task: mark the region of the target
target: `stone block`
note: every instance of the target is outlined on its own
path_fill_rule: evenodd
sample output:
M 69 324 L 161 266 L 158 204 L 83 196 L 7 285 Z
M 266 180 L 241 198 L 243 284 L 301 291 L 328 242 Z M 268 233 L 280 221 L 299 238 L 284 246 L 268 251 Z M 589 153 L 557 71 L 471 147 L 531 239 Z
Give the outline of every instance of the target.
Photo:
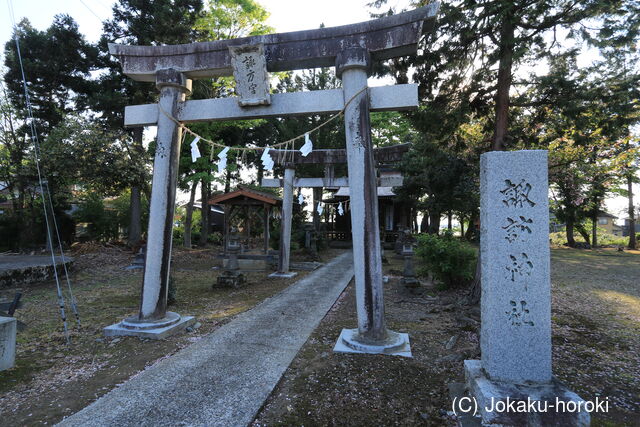
M 375 344 L 370 344 L 362 343 L 356 340 L 358 329 L 343 329 L 333 349 L 334 352 L 349 353 L 381 354 L 407 357 L 412 358 L 409 337 L 408 333 L 400 333 L 389 331 L 389 337 L 386 342 Z
M 482 277 L 481 316 L 482 320 L 481 337 L 482 367 L 491 380 L 518 383 L 530 382 L 547 383 L 552 379 L 551 362 L 550 258 L 548 234 L 549 229 L 547 152 L 542 150 L 527 150 L 510 152 L 491 152 L 481 155 L 481 207 L 480 218 Z
M 283 272 L 276 272 L 269 274 L 269 276 L 267 277 L 274 278 L 292 278 L 296 276 L 297 274 L 297 272 L 292 272 L 290 271 L 285 273 Z
M 0 371 L 9 369 L 13 367 L 15 363 L 16 341 L 17 323 L 15 318 L 11 317 L 0 317 Z
M 467 389 L 476 400 L 477 408 L 477 414 L 481 417 L 483 426 L 517 426 L 540 427 L 554 426 L 561 427 L 588 427 L 590 423 L 590 416 L 586 402 L 577 395 L 569 390 L 561 383 L 554 379 L 544 384 L 517 384 L 506 382 L 494 381 L 488 378 L 482 369 L 480 360 L 465 360 L 465 379 Z
M 216 281 L 212 287 L 215 288 L 238 288 L 245 284 L 246 280 L 244 275 L 236 272 L 229 272 L 225 271 L 219 276 Z
M 192 316 L 182 316 L 173 312 L 167 312 L 165 318 L 157 321 L 140 322 L 135 318 L 128 318 L 116 324 L 104 328 L 104 333 L 106 337 L 115 336 L 136 336 L 141 338 L 156 339 L 162 339 L 180 332 L 196 323 L 196 319 Z

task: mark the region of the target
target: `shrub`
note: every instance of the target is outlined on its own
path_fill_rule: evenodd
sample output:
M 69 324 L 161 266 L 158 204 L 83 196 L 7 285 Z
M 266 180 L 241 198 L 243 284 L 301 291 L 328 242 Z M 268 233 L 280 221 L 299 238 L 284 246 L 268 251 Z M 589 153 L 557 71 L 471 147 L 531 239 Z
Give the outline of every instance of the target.
M 476 257 L 476 250 L 468 243 L 457 239 L 448 234 L 441 236 L 429 234 L 423 234 L 418 236 L 418 244 L 416 252 L 419 261 L 418 268 L 418 273 L 424 275 L 429 273 L 445 287 L 459 286 L 465 284 L 473 278 L 475 270 Z
M 118 213 L 113 209 L 106 208 L 101 197 L 95 193 L 91 193 L 87 197 L 79 206 L 77 210 L 73 215 L 75 220 L 79 223 L 87 223 L 85 230 L 86 237 L 90 240 L 106 241 L 118 239 L 119 235 L 119 230 Z

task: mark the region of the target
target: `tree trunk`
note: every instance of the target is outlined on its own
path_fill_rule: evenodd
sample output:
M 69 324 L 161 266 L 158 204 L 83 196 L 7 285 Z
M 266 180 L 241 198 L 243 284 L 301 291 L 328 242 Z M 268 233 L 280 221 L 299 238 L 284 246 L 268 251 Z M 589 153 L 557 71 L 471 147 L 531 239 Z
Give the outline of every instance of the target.
M 465 233 L 464 232 L 464 220 L 461 216 L 459 219 L 461 231 L 460 232 L 460 237 L 463 238 Z
M 585 228 L 583 224 L 574 224 L 575 229 L 576 229 L 583 238 L 587 244 L 591 244 L 591 240 L 589 234 Z
M 184 226 L 184 247 L 190 249 L 192 246 L 191 236 L 192 234 L 192 223 L 193 209 L 198 181 L 194 180 L 190 193 L 190 198 L 188 203 L 186 207 L 186 212 Z
M 262 186 L 262 181 L 264 174 L 264 169 L 261 162 L 258 162 L 257 165 L 257 184 L 258 186 Z
M 505 14 L 501 24 L 500 35 L 500 57 L 497 81 L 497 86 L 495 112 L 495 126 L 493 139 L 492 150 L 496 151 L 500 151 L 505 149 L 508 130 L 509 108 L 509 94 L 512 81 L 512 74 L 513 54 L 515 39 L 514 40 L 515 28 L 513 22 L 513 5 L 506 5 L 508 9 Z
M 566 222 L 566 232 L 567 242 L 568 246 L 573 248 L 576 244 L 574 236 L 574 223 L 572 219 L 568 219 Z
M 501 151 L 505 149 L 508 132 L 509 106 L 509 94 L 512 81 L 512 75 L 513 55 L 515 40 L 515 27 L 513 21 L 513 9 L 515 6 L 506 2 L 507 9 L 501 22 L 500 35 L 500 57 L 497 81 L 497 86 L 495 112 L 495 124 L 492 147 L 492 151 Z M 479 253 L 474 281 L 472 286 L 470 298 L 472 303 L 475 304 L 480 302 L 481 288 L 481 270 L 480 255 Z M 471 229 L 473 223 L 471 223 L 469 229 Z
M 596 213 L 592 218 L 592 231 L 591 247 L 594 248 L 596 247 L 598 243 L 597 238 L 597 232 L 598 218 Z
M 469 296 L 469 305 L 476 305 L 480 303 L 481 297 L 481 253 L 482 252 L 478 251 L 477 263 L 476 266 L 474 279 L 471 286 L 471 290 Z
M 475 229 L 475 222 L 477 218 L 478 214 L 476 213 L 472 213 L 469 219 L 469 224 L 465 235 L 465 239 L 469 241 L 472 241 L 475 237 L 476 230 Z
M 633 175 L 629 174 L 627 177 L 628 195 L 628 205 L 629 227 L 629 243 L 628 245 L 630 249 L 636 249 L 636 244 L 635 221 L 635 213 L 633 197 L 633 186 L 632 188 L 633 180 Z
M 428 212 L 424 211 L 423 214 L 422 219 L 420 225 L 420 231 L 421 233 L 425 233 L 428 231 L 429 223 L 429 219 Z
M 141 199 L 141 190 L 140 185 L 135 185 L 131 187 L 130 202 L 130 215 L 128 239 L 128 245 L 131 247 L 136 246 L 141 240 L 142 233 L 141 218 L 142 214 Z M 142 143 L 143 131 L 143 127 L 133 129 L 133 146 L 136 151 L 142 151 L 143 149 Z
M 201 229 L 199 242 L 199 246 L 203 247 L 207 245 L 209 226 L 209 207 L 208 202 L 210 195 L 210 191 L 209 184 L 208 180 L 205 178 L 201 180 L 201 207 L 202 205 L 201 214 Z
M 447 227 L 450 232 L 452 229 L 452 214 L 453 213 L 449 212 L 447 214 Z
M 439 232 L 441 217 L 441 213 L 439 212 L 430 212 L 429 217 L 429 234 L 438 234 Z
M 225 171 L 225 185 L 224 192 L 229 194 L 230 190 L 232 174 L 231 170 L 227 167 Z

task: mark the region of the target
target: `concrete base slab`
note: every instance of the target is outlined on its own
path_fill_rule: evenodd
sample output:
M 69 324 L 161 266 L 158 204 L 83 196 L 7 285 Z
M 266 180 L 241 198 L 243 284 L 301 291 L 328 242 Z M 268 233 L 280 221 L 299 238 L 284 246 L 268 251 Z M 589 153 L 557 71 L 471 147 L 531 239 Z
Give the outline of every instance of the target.
M 104 328 L 104 333 L 106 337 L 115 336 L 135 336 L 143 338 L 156 339 L 162 339 L 180 332 L 197 322 L 194 316 L 181 316 L 176 313 L 168 312 L 165 318 L 155 322 L 141 322 L 134 318 L 128 318 L 116 324 Z
M 48 280 L 54 277 L 55 272 L 51 256 L 47 255 L 0 255 L 0 288 L 22 285 L 28 286 L 33 283 Z M 73 258 L 56 256 L 55 263 L 59 275 L 63 277 L 64 273 L 63 264 L 66 264 L 67 269 L 71 270 L 74 261 Z
M 389 339 L 385 342 L 381 344 L 369 344 L 358 341 L 358 329 L 343 329 L 333 350 L 334 352 L 351 353 L 379 354 L 394 355 L 412 358 L 409 337 L 407 333 L 399 333 L 392 331 L 388 331 L 389 335 Z
M 296 276 L 297 274 L 297 272 L 289 272 L 285 273 L 276 272 L 269 274 L 268 278 L 269 277 L 274 278 L 291 278 Z
M 477 413 L 481 416 L 483 426 L 527 426 L 532 427 L 563 426 L 588 427 L 590 423 L 589 405 L 575 393 L 569 390 L 561 383 L 555 379 L 547 384 L 516 384 L 493 381 L 488 378 L 481 367 L 481 360 L 465 360 L 465 377 L 467 389 L 477 405 Z

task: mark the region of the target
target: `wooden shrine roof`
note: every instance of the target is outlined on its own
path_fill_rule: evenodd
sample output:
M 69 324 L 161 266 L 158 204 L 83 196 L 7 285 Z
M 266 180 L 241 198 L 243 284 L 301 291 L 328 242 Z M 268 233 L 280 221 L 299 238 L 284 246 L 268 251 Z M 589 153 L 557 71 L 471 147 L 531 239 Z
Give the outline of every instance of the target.
M 280 205 L 283 200 L 279 197 L 267 192 L 263 192 L 239 185 L 239 188 L 233 192 L 225 193 L 211 197 L 208 202 L 209 205 L 216 204 L 233 204 L 242 201 L 246 204 L 262 206 L 263 204 Z

